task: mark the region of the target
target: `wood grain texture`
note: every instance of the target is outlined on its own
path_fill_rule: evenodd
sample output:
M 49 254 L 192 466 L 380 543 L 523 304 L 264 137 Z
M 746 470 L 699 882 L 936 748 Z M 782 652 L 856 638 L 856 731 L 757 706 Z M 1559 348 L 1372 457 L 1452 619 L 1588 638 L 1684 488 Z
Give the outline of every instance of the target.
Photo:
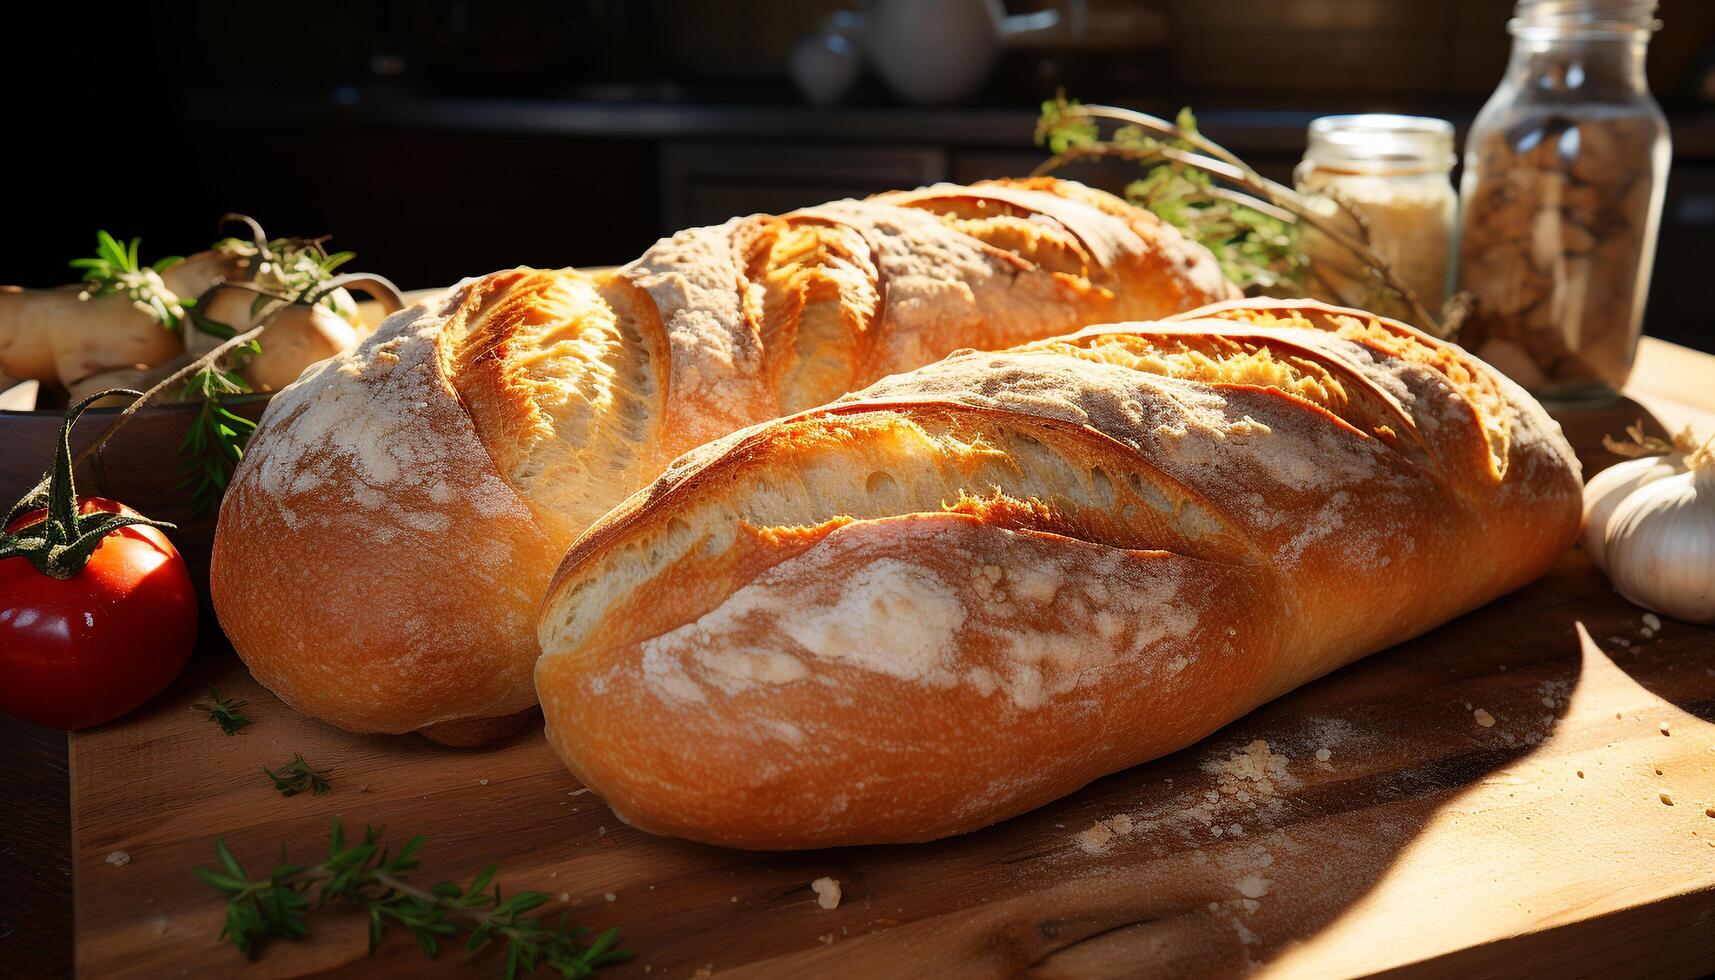
M 931 844 L 774 854 L 737 852 L 648 836 L 621 825 L 601 801 L 575 784 L 534 731 L 486 752 L 449 750 L 416 738 L 356 737 L 299 717 L 256 686 L 233 659 L 205 658 L 174 689 L 125 722 L 72 738 L 78 972 L 84 976 L 231 975 L 244 962 L 219 942 L 221 899 L 190 877 L 221 833 L 243 861 L 264 867 L 284 840 L 299 857 L 317 851 L 332 817 L 428 835 L 422 878 L 464 877 L 495 861 L 504 887 L 547 890 L 585 926 L 619 926 L 638 960 L 603 975 L 685 977 L 706 966 L 721 976 L 1148 976 L 1259 970 L 1297 977 L 1392 971 L 1410 975 L 1700 975 L 1715 965 L 1715 681 L 1715 631 L 1673 622 L 1646 638 L 1639 609 L 1623 601 L 1575 551 L 1541 581 L 1416 640 L 1362 661 L 1267 705 L 1187 751 L 1108 777 L 1061 801 L 984 831 Z M 453 954 L 431 967 L 401 935 L 366 959 L 362 921 L 336 910 L 315 918 L 311 943 L 270 945 L 245 976 L 491 975 L 498 963 L 464 964 Z M 281 799 L 258 771 L 297 753 L 335 771 L 332 793 Z M 188 708 L 209 678 L 249 702 L 254 725 L 230 739 Z M 1567 426 L 1592 469 L 1612 461 L 1593 445 L 1640 411 L 1630 402 Z M 1265 782 L 1232 778 L 1234 760 L 1260 739 L 1284 761 Z M 824 875 L 841 880 L 845 898 L 836 910 L 820 909 L 809 882 Z
M 0 715 L 0 769 L 6 776 L 0 783 L 0 813 L 6 814 L 6 827 L 0 833 L 0 976 L 47 978 L 69 976 L 72 939 L 72 891 L 66 733 Z

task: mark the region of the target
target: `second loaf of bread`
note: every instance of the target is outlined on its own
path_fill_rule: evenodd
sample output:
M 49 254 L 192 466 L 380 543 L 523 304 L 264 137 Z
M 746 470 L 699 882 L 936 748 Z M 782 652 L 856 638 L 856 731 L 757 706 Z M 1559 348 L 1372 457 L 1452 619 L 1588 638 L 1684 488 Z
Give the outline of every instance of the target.
M 585 535 L 563 561 L 540 615 L 537 684 L 552 743 L 576 775 L 640 829 L 740 847 L 785 848 L 924 840 L 975 829 L 1057 798 L 1102 775 L 1184 747 L 1271 698 L 1365 654 L 1413 636 L 1538 577 L 1573 540 L 1580 518 L 1578 465 L 1556 424 L 1520 389 L 1463 351 L 1387 319 L 1310 303 L 1235 303 L 1174 321 L 1101 327 L 999 353 L 966 352 L 881 382 L 838 403 L 741 432 L 688 455 Z

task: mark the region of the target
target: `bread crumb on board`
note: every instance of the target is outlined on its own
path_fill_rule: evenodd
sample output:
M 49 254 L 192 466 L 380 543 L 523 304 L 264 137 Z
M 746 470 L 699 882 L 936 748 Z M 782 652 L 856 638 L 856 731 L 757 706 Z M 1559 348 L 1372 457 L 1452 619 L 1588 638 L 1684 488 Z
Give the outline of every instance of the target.
M 1098 820 L 1088 828 L 1076 835 L 1076 840 L 1080 848 L 1089 853 L 1097 853 L 1104 849 L 1116 835 L 1106 820 Z
M 1315 753 L 1316 760 L 1320 762 L 1328 762 L 1331 758 L 1331 750 L 1327 748 L 1318 748 Z
M 1486 728 L 1491 728 L 1496 724 L 1496 720 L 1494 716 L 1484 708 L 1479 707 L 1473 710 L 1473 716 L 1476 723 L 1480 726 Z
M 1235 887 L 1241 895 L 1248 899 L 1258 899 L 1268 894 L 1272 881 L 1255 874 L 1250 874 L 1242 878 L 1235 883 Z
M 842 894 L 840 881 L 825 876 L 816 879 L 811 883 L 811 887 L 817 896 L 817 903 L 821 908 L 831 910 L 837 908 L 840 903 Z
M 106 863 L 118 867 L 122 867 L 130 863 L 131 858 L 127 851 L 117 850 L 108 854 L 104 859 Z

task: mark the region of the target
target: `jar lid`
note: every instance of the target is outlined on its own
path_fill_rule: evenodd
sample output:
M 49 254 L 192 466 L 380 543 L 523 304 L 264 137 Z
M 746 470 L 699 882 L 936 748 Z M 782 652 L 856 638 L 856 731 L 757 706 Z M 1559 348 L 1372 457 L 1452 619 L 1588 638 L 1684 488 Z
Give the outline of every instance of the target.
M 1453 148 L 1454 126 L 1449 122 L 1438 118 L 1389 114 L 1356 114 L 1319 117 L 1310 123 L 1306 159 L 1315 165 L 1366 173 L 1405 173 L 1449 170 L 1455 162 Z
M 1549 40 L 1562 38 L 1621 39 L 1646 35 L 1662 27 L 1656 16 L 1658 0 L 1517 0 L 1513 17 L 1508 23 L 1508 31 L 1515 36 L 1527 39 Z

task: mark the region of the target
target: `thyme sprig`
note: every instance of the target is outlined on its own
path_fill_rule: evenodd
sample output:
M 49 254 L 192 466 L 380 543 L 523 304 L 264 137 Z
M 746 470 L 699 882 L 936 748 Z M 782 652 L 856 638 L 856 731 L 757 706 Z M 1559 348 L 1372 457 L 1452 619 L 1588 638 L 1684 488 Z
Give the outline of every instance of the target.
M 310 933 L 305 914 L 337 900 L 365 912 L 368 918 L 369 953 L 373 955 L 388 928 L 405 928 L 428 958 L 437 959 L 444 939 L 468 932 L 463 949 L 472 954 L 497 941 L 505 943 L 504 976 L 511 980 L 545 966 L 566 978 L 589 977 L 601 966 L 630 959 L 633 953 L 617 948 L 618 929 L 610 928 L 584 943 L 588 929 L 567 926 L 564 913 L 555 921 L 527 914 L 549 901 L 546 893 L 527 891 L 505 897 L 493 880 L 497 868 L 491 864 L 466 887 L 445 880 L 425 890 L 406 883 L 407 876 L 419 866 L 418 855 L 427 838 L 412 836 L 395 854 L 382 845 L 382 828 L 367 826 L 361 839 L 348 844 L 337 817 L 332 825 L 327 856 L 316 864 L 290 864 L 282 847 L 281 860 L 263 879 L 253 880 L 220 838 L 215 843 L 220 868 L 195 868 L 198 878 L 227 897 L 226 919 L 220 937 L 231 942 L 248 959 L 254 959 L 264 941 L 271 939 L 301 940 Z
M 252 720 L 245 715 L 241 709 L 248 701 L 226 699 L 212 682 L 209 687 L 209 700 L 194 704 L 195 708 L 207 713 L 211 721 L 215 722 L 227 736 L 235 735 L 243 728 L 251 724 Z
M 331 789 L 329 778 L 332 769 L 314 770 L 300 754 L 295 754 L 293 760 L 277 772 L 267 767 L 262 767 L 262 772 L 273 781 L 276 789 L 284 796 L 290 797 L 306 791 L 317 796 Z
M 328 253 L 325 246 L 328 237 L 308 238 L 296 237 L 268 238 L 258 223 L 246 215 L 230 213 L 222 217 L 222 224 L 241 223 L 251 232 L 250 239 L 226 238 L 216 244 L 217 249 L 247 258 L 253 263 L 249 285 L 258 292 L 250 312 L 254 318 L 269 306 L 281 302 L 299 302 L 335 276 L 339 268 L 356 256 L 352 251 Z M 349 311 L 340 308 L 335 295 L 331 291 L 321 296 L 319 302 L 343 316 L 349 316 Z
M 1257 173 L 1234 154 L 1202 135 L 1189 108 L 1182 110 L 1174 122 L 1130 110 L 1082 104 L 1061 94 L 1042 105 L 1035 138 L 1053 154 L 1034 173 L 1044 174 L 1084 159 L 1118 158 L 1151 167 L 1144 177 L 1128 185 L 1127 196 L 1212 250 L 1227 277 L 1249 293 L 1302 294 L 1305 277 L 1316 273 L 1305 257 L 1303 229 L 1312 229 L 1356 261 L 1366 295 L 1341 298 L 1347 304 L 1372 308 L 1393 306 L 1407 319 L 1435 335 L 1451 334 L 1399 278 L 1388 261 L 1371 247 L 1367 223 L 1337 196 L 1333 204 L 1352 220 L 1353 232 L 1294 190 Z M 1120 124 L 1107 139 L 1101 138 L 1101 121 Z
M 72 268 L 83 270 L 82 280 L 86 285 L 79 298 L 87 300 L 95 297 L 122 293 L 130 299 L 133 305 L 170 331 L 179 329 L 187 308 L 194 304 L 194 300 L 179 298 L 159 275 L 184 260 L 179 256 L 168 256 L 146 266 L 139 259 L 140 238 L 133 238 L 124 245 L 103 229 L 97 233 L 96 255 L 72 260 L 69 264 Z

